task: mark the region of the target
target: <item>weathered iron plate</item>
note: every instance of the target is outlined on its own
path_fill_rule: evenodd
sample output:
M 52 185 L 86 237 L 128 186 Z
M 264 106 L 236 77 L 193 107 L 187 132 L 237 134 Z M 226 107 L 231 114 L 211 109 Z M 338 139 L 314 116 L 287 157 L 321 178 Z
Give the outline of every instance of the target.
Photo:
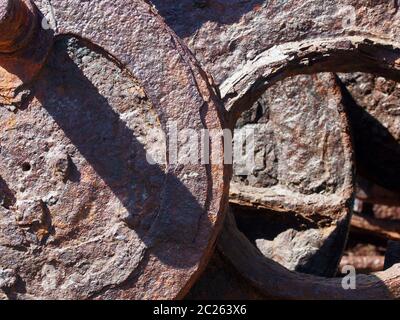
M 187 165 L 168 163 L 164 165 L 150 165 L 146 160 L 146 150 L 150 144 L 148 132 L 156 127 L 165 131 L 169 122 L 174 121 L 178 129 L 221 129 L 221 107 L 206 77 L 190 54 L 146 2 L 137 0 L 119 2 L 105 1 L 58 1 L 51 4 L 57 26 L 53 48 L 43 68 L 32 83 L 24 83 L 32 94 L 23 106 L 12 111 L 2 107 L 1 189 L 5 195 L 1 210 L 0 267 L 8 280 L 2 283 L 3 293 L 10 298 L 103 299 L 117 298 L 130 299 L 168 299 L 180 297 L 186 293 L 208 260 L 226 204 L 227 191 L 222 164 L 206 165 L 200 163 Z M 48 1 L 34 1 L 44 13 L 49 12 Z

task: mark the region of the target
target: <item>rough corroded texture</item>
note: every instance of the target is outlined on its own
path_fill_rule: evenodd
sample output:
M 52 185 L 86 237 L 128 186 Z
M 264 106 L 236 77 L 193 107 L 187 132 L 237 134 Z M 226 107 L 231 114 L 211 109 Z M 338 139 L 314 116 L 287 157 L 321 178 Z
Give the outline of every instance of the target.
M 221 93 L 235 120 L 241 112 L 260 97 L 266 88 L 284 77 L 302 72 L 309 73 L 320 71 L 363 71 L 383 74 L 389 77 L 399 79 L 399 14 L 397 1 L 376 1 L 350 0 L 330 1 L 320 0 L 294 1 L 277 1 L 255 0 L 249 1 L 231 0 L 208 1 L 202 6 L 194 6 L 195 2 L 190 0 L 151 0 L 155 6 L 179 35 L 184 38 L 197 57 L 214 77 L 221 88 Z
M 349 265 L 354 267 L 358 273 L 363 273 L 378 272 L 384 270 L 384 266 L 385 258 L 384 256 L 375 256 L 371 255 L 365 256 L 349 255 L 351 256 L 345 255 L 341 261 L 341 267 L 340 269 L 344 268 Z
M 142 145 L 148 144 L 145 137 L 152 128 L 160 126 L 156 113 L 138 82 L 106 57 L 93 51 L 74 39 L 59 39 L 46 67 L 35 82 L 34 99 L 26 109 L 16 114 L 6 111 L 1 114 L 2 132 L 1 143 L 2 178 L 12 191 L 14 198 L 8 198 L 9 205 L 2 208 L 1 268 L 18 267 L 18 273 L 26 287 L 27 294 L 37 298 L 44 297 L 63 298 L 67 297 L 88 298 L 98 294 L 107 287 L 120 285 L 138 268 L 145 255 L 146 245 L 144 238 L 154 219 L 161 201 L 160 194 L 165 178 L 165 171 L 147 165 Z M 130 103 L 125 102 L 126 97 L 130 97 Z
M 342 109 L 340 91 L 330 75 L 311 77 L 297 77 L 278 84 L 272 88 L 250 109 L 253 99 L 249 99 L 238 112 L 231 113 L 231 127 L 241 111 L 248 109 L 240 118 L 235 126 L 242 128 L 256 129 L 256 169 L 249 175 L 234 176 L 231 186 L 231 199 L 235 204 L 287 212 L 290 219 L 296 220 L 295 216 L 304 215 L 308 226 L 292 224 L 302 232 L 308 228 L 320 233 L 318 245 L 315 240 L 308 250 L 295 257 L 290 257 L 291 250 L 287 250 L 287 260 L 285 266 L 305 272 L 313 272 L 320 275 L 334 275 L 346 240 L 350 200 L 353 186 L 351 151 L 349 135 L 347 131 L 345 115 Z M 262 51 L 260 47 L 271 37 L 270 45 L 288 40 L 295 34 L 299 35 L 307 28 L 313 27 L 308 23 L 296 30 L 300 26 L 286 27 L 282 21 L 289 21 L 285 18 L 275 18 L 280 21 L 279 25 L 270 20 L 270 16 L 281 10 L 281 5 L 274 2 L 252 1 L 207 1 L 200 5 L 194 1 L 155 1 L 151 1 L 173 29 L 184 39 L 221 87 L 223 97 L 225 88 L 224 81 L 229 82 L 229 76 L 236 72 L 245 74 L 244 65 Z M 260 237 L 270 241 L 276 236 L 272 223 Z M 325 254 L 312 256 L 315 249 L 324 245 Z M 261 29 L 265 34 L 260 36 Z M 260 38 L 255 39 L 256 33 Z M 294 264 L 293 259 L 299 262 Z M 288 33 L 282 38 L 284 32 Z
M 354 267 L 357 273 L 367 273 L 376 272 L 384 270 L 384 257 L 385 257 L 387 241 L 384 240 L 380 241 L 373 237 L 361 236 L 351 230 L 348 244 L 340 264 L 339 271 L 343 277 L 347 273 L 346 266 L 350 265 Z
M 399 81 L 400 57 L 399 18 L 398 1 L 382 1 L 342 0 L 338 1 L 310 0 L 299 2 L 294 0 L 284 1 L 275 0 L 231 1 L 220 0 L 199 2 L 188 0 L 151 0 L 169 24 L 183 38 L 204 66 L 215 78 L 226 106 L 230 112 L 228 119 L 232 128 L 243 111 L 247 110 L 260 98 L 267 88 L 283 78 L 301 73 L 313 73 L 322 71 L 343 72 L 361 71 L 379 74 Z M 365 283 L 375 283 L 375 289 L 368 293 L 368 284 L 360 291 L 346 293 L 335 288 L 340 284 L 334 281 L 328 282 L 320 278 L 312 278 L 307 284 L 307 277 L 289 273 L 278 268 L 267 260 L 260 262 L 258 254 L 254 253 L 250 247 L 233 244 L 239 238 L 231 233 L 232 237 L 227 237 L 226 248 L 231 254 L 232 262 L 242 272 L 251 270 L 250 276 L 255 283 L 266 284 L 265 291 L 283 297 L 362 297 L 382 297 L 399 296 L 397 268 L 379 276 L 382 280 L 374 280 L 374 275 L 367 279 Z M 305 289 L 301 284 L 306 280 Z
M 284 266 L 290 270 L 294 270 L 305 273 L 310 273 L 318 275 L 331 276 L 336 274 L 337 266 L 343 250 L 343 244 L 346 237 L 346 233 L 336 235 L 336 241 L 339 243 L 330 243 L 329 239 L 334 231 L 335 227 L 329 229 L 325 228 L 323 231 L 315 229 L 311 229 L 304 231 L 299 231 L 290 229 L 280 234 L 272 241 L 261 239 L 256 240 L 256 245 L 265 256 L 270 258 Z M 326 259 L 319 259 L 312 264 L 312 258 L 317 255 Z M 326 250 L 324 256 L 322 251 Z M 334 256 L 336 261 L 332 261 Z
M 155 4 L 188 42 L 206 67 L 216 78 L 230 114 L 227 118 L 232 128 L 241 113 L 259 99 L 267 87 L 288 76 L 319 71 L 370 71 L 399 80 L 399 24 L 397 2 L 350 0 L 334 1 L 310 0 L 301 2 L 295 1 L 181 1 L 163 1 L 153 0 Z M 211 89 L 203 73 L 196 66 L 192 57 L 147 5 L 138 0 L 116 2 L 107 0 L 94 1 L 64 0 L 53 2 L 57 28 L 56 34 L 69 33 L 77 34 L 99 46 L 137 78 L 157 114 L 161 127 L 165 129 L 166 121 L 172 118 L 178 121 L 178 128 L 220 128 L 216 103 Z M 213 167 L 195 166 L 168 166 L 159 174 L 165 176 L 159 210 L 149 234 L 141 237 L 141 223 L 127 217 L 123 221 L 131 227 L 129 236 L 141 238 L 130 250 L 139 250 L 141 244 L 145 244 L 143 260 L 135 252 L 128 257 L 140 262 L 137 270 L 126 276 L 126 270 L 101 277 L 93 264 L 85 265 L 78 275 L 78 280 L 95 273 L 94 294 L 87 291 L 91 284 L 73 292 L 79 296 L 105 298 L 170 298 L 183 295 L 204 265 L 216 234 L 214 227 L 225 206 L 226 181 L 229 177 L 229 168 Z M 224 233 L 222 239 L 224 252 L 239 271 L 270 295 L 288 298 L 381 297 L 399 297 L 398 266 L 386 273 L 360 279 L 362 286 L 356 291 L 343 292 L 338 281 L 304 276 L 288 272 L 267 260 L 228 227 L 228 235 Z M 24 192 L 19 188 L 10 188 L 14 182 L 0 180 L 6 212 L 16 210 L 16 221 L 23 221 L 14 228 L 28 229 L 46 251 L 47 241 L 51 241 L 53 216 L 43 199 L 35 199 L 19 205 L 18 192 Z M 1 273 L 2 291 L 17 297 L 30 297 L 23 279 L 8 261 Z M 68 155 L 55 160 L 52 166 L 54 176 L 68 185 L 72 170 Z M 47 282 L 47 275 L 54 275 L 55 265 L 51 264 L 35 275 L 32 288 L 54 285 L 54 276 Z M 55 93 L 36 87 L 32 102 L 23 112 L 29 112 Z M 66 129 L 73 128 L 73 124 L 57 122 L 56 112 L 52 119 L 77 149 L 82 138 L 74 132 L 68 135 Z M 104 166 L 90 164 L 96 175 L 111 188 L 116 180 Z M 353 4 L 357 20 L 348 28 L 341 5 Z M 36 168 L 23 158 L 20 169 L 26 173 Z M 85 145 L 81 146 L 82 157 L 89 162 L 98 157 L 91 157 L 92 148 L 84 155 Z M 71 101 L 50 102 L 47 107 L 71 106 Z M 5 246 L 5 250 L 17 251 L 17 256 L 25 254 L 17 242 L 17 247 Z M 184 10 L 194 3 L 200 11 L 189 15 Z M 6 228 L 18 224 L 7 215 L 4 219 Z M 38 0 L 41 9 L 48 11 L 48 1 Z M 54 87 L 57 82 L 48 83 L 44 80 L 43 87 Z M 133 158 L 133 164 L 141 163 L 139 156 Z M 165 10 L 171 4 L 175 5 L 170 13 Z M 75 270 L 68 261 L 64 268 Z M 95 116 L 111 119 L 101 112 Z M 85 116 L 78 119 L 84 123 L 89 118 Z M 106 283 L 105 290 L 95 291 Z M 189 22 L 195 27 L 184 29 Z M 124 139 L 128 135 L 123 131 L 120 137 Z M 76 279 L 67 273 L 65 279 Z M 113 188 L 112 193 L 118 198 L 118 193 Z M 171 19 L 177 12 L 179 19 Z M 71 139 L 75 134 L 77 145 Z M 29 133 L 30 126 L 22 130 Z M 124 206 L 124 200 L 118 199 Z
M 350 209 L 353 190 L 353 174 L 352 147 L 340 90 L 332 74 L 321 74 L 313 76 L 297 76 L 283 81 L 268 89 L 264 96 L 238 120 L 234 144 L 241 143 L 240 139 L 242 132 L 254 130 L 255 136 L 255 166 L 249 174 L 242 174 L 240 162 L 234 164 L 234 175 L 231 183 L 230 202 L 244 206 L 286 212 L 288 219 L 298 231 L 290 230 L 279 236 L 274 235 L 272 219 L 270 228 L 266 227 L 263 237 L 254 241 L 263 253 L 293 270 L 327 276 L 331 276 L 335 274 L 347 237 L 347 227 L 350 220 Z M 307 227 L 294 223 L 295 217 L 292 212 L 303 217 Z
M 248 280 L 250 284 L 258 289 L 262 294 L 280 299 L 391 299 L 400 299 L 400 293 L 399 286 L 400 284 L 400 264 L 396 265 L 386 271 L 368 275 L 358 274 L 356 281 L 357 285 L 355 290 L 345 290 L 342 285 L 342 278 L 328 279 L 289 271 L 277 263 L 264 257 L 237 228 L 231 214 L 229 214 L 219 240 L 218 246 L 220 251 L 225 258 L 229 260 L 238 272 Z
M 20 107 L 29 92 L 23 85 L 31 81 L 36 76 L 43 64 L 46 58 L 50 48 L 53 34 L 52 30 L 42 30 L 41 25 L 42 15 L 32 3 L 30 0 L 0 0 L 0 107 L 5 107 L 12 110 Z
M 351 188 L 352 180 L 351 148 L 347 125 L 347 121 L 339 88 L 336 84 L 332 74 L 320 74 L 312 76 L 297 76 L 278 83 L 269 89 L 258 102 L 241 116 L 236 125 L 238 129 L 255 129 L 256 144 L 255 149 L 256 166 L 251 174 L 244 176 L 234 167 L 233 183 L 242 183 L 246 185 L 261 188 L 283 187 L 295 193 L 306 195 L 319 194 L 327 195 L 344 192 L 348 192 L 347 188 Z
M 348 109 L 349 116 L 351 123 L 355 144 L 355 152 L 358 170 L 359 174 L 378 185 L 391 191 L 398 192 L 392 196 L 400 201 L 400 85 L 393 81 L 371 75 L 358 73 L 354 74 L 339 75 L 351 96 L 352 102 Z
M 220 129 L 220 107 L 211 86 L 193 58 L 147 3 L 137 0 L 118 2 L 104 0 L 92 2 L 74 0 L 52 2 L 57 26 L 56 40 L 46 64 L 36 78 L 34 85 L 26 84 L 32 93 L 24 108 L 13 111 L 1 108 L 1 161 L 0 260 L 2 295 L 10 298 L 103 299 L 116 298 L 139 299 L 160 298 L 169 299 L 184 296 L 208 260 L 226 204 L 227 189 L 224 180 L 224 168 L 220 165 L 207 166 L 199 164 L 187 165 L 150 165 L 146 160 L 146 150 L 150 144 L 148 132 L 153 128 L 166 129 L 167 121 L 175 121 L 178 129 Z M 35 1 L 44 12 L 49 12 L 48 1 Z M 66 37 L 67 32 L 80 37 Z

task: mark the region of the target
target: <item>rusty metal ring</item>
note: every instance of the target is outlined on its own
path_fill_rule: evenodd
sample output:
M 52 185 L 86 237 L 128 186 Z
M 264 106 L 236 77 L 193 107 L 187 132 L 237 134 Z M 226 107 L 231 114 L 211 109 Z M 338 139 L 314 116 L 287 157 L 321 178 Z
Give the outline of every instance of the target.
M 253 0 L 244 2 L 233 0 L 228 2 L 214 1 L 203 1 L 200 5 L 197 1 L 187 0 L 180 1 L 178 6 L 176 0 L 150 0 L 167 22 L 188 45 L 205 68 L 214 78 L 219 87 L 228 111 L 229 127 L 233 128 L 238 118 L 244 110 L 248 110 L 267 88 L 282 79 L 296 74 L 324 71 L 345 71 L 362 70 L 383 75 L 396 80 L 396 69 L 398 55 L 397 51 L 399 40 L 399 18 L 398 2 L 367 3 L 360 0 L 341 0 L 337 1 L 311 0 L 304 1 L 300 4 L 294 0 L 282 1 Z M 347 204 L 342 207 L 350 207 L 350 197 L 346 198 Z
M 235 69 L 231 70 L 231 74 L 220 86 L 221 93 L 229 114 L 229 127 L 233 127 L 240 115 L 258 100 L 268 87 L 290 76 L 323 72 L 366 72 L 382 76 L 400 82 L 400 44 L 394 35 L 398 25 L 394 22 L 398 10 L 391 14 L 387 21 L 373 24 L 379 17 L 380 8 L 364 8 L 360 1 L 353 1 L 355 13 L 368 11 L 364 19 L 372 17 L 371 21 L 365 22 L 369 32 L 356 29 L 342 30 L 329 23 L 313 28 L 312 23 L 308 23 L 315 13 L 308 11 L 313 5 L 313 1 L 304 2 L 305 13 L 299 19 L 298 24 L 306 26 L 301 40 L 290 42 L 282 41 L 259 49 L 260 53 Z M 357 276 L 357 290 L 344 290 L 340 279 L 328 279 L 291 272 L 261 255 L 236 227 L 233 216 L 230 214 L 221 236 L 219 244 L 220 250 L 243 276 L 267 296 L 286 299 L 400 299 L 400 266 L 396 265 L 388 270 L 374 274 Z M 249 22 L 249 30 L 254 29 L 260 34 L 264 32 L 268 35 L 268 30 L 256 21 L 252 26 Z M 285 39 L 289 37 L 283 29 L 281 36 Z M 242 42 L 237 50 L 242 49 L 246 39 Z M 344 0 L 343 3 L 335 3 L 335 6 L 346 5 Z M 278 16 L 277 12 L 273 12 L 272 20 Z M 392 23 L 393 29 L 386 31 Z M 323 32 L 319 30 L 330 30 Z
M 311 74 L 321 72 L 365 72 L 383 76 L 396 81 L 400 81 L 400 44 L 393 42 L 381 37 L 344 36 L 321 39 L 309 39 L 297 42 L 281 44 L 263 52 L 245 65 L 221 85 L 221 94 L 226 106 L 229 111 L 231 124 L 235 122 L 239 116 L 247 107 L 257 101 L 263 92 L 273 84 L 288 77 L 300 74 Z
M 277 263 L 263 256 L 237 228 L 235 222 L 234 217 L 229 213 L 223 230 L 220 236 L 218 244 L 219 251 L 225 256 L 241 275 L 242 275 L 256 288 L 267 297 L 278 299 L 300 300 L 307 299 L 315 300 L 348 299 L 372 300 L 379 299 L 400 299 L 400 294 L 399 290 L 400 284 L 400 265 L 398 264 L 383 272 L 367 275 L 357 275 L 356 280 L 356 289 L 346 290 L 342 282 L 343 278 L 326 278 L 294 272 L 288 270 Z
M 228 111 L 229 127 L 234 129 L 237 119 L 242 111 L 246 110 L 244 117 L 240 119 L 240 129 L 249 120 L 249 128 L 257 127 L 255 135 L 258 134 L 256 158 L 271 161 L 268 165 L 258 163 L 254 174 L 240 174 L 231 182 L 230 201 L 249 237 L 254 241 L 254 237 L 258 236 L 260 245 L 266 255 L 274 255 L 267 248 L 276 234 L 276 229 L 272 226 L 264 230 L 258 225 L 269 220 L 274 225 L 278 225 L 278 220 L 284 223 L 285 217 L 291 214 L 310 218 L 309 230 L 304 232 L 319 232 L 328 241 L 323 241 L 323 248 L 314 256 L 307 251 L 308 257 L 295 267 L 306 272 L 327 276 L 335 274 L 347 236 L 354 183 L 353 176 L 352 146 L 351 145 L 339 87 L 334 80 L 324 80 L 330 84 L 318 86 L 316 78 L 297 77 L 292 80 L 277 84 L 266 93 L 267 86 L 262 87 L 262 73 L 252 70 L 250 66 L 260 67 L 264 61 L 271 61 L 282 56 L 276 45 L 296 35 L 294 31 L 287 32 L 285 28 L 290 29 L 291 20 L 295 20 L 297 29 L 305 33 L 309 24 L 307 20 L 303 23 L 303 11 L 296 15 L 291 12 L 297 9 L 295 4 L 272 1 L 232 1 L 228 3 L 205 2 L 200 6 L 191 0 L 181 1 L 178 7 L 175 0 L 165 1 L 152 0 L 155 6 L 164 15 L 166 20 L 186 42 L 200 60 L 221 85 L 221 93 L 225 98 Z M 322 187 L 324 178 L 318 179 L 315 175 L 318 165 L 311 160 L 318 152 L 311 145 L 319 139 L 312 131 L 317 129 L 312 123 L 325 123 L 312 114 L 315 105 L 303 106 L 301 117 L 303 121 L 295 121 L 302 106 L 308 94 L 321 104 L 336 101 L 336 108 L 327 108 L 320 112 L 327 115 L 330 109 L 336 110 L 326 118 L 341 127 L 336 131 L 320 127 L 318 132 L 322 137 L 324 132 L 332 136 L 329 144 L 332 148 L 332 153 L 325 155 L 325 160 L 336 162 L 328 157 L 337 157 L 342 166 L 329 174 L 331 181 L 344 181 L 333 177 L 335 171 L 346 182 L 335 190 Z M 242 107 L 236 113 L 230 109 L 230 98 L 235 99 L 235 76 L 241 81 L 245 82 L 254 76 L 256 85 L 250 88 Z M 314 169 L 309 178 L 304 178 L 305 172 L 299 172 L 302 163 L 304 171 L 308 171 L 303 162 L 305 158 Z M 309 92 L 300 94 L 292 86 L 299 80 L 302 86 L 307 86 Z M 318 185 L 324 190 L 306 190 L 305 184 Z M 289 160 L 279 146 L 284 145 L 291 150 Z M 301 154 L 301 164 L 296 164 L 296 144 Z M 283 252 L 274 254 L 284 263 L 286 257 Z M 303 230 L 303 226 L 292 221 L 290 225 Z M 285 103 L 291 106 L 280 113 L 278 106 L 286 108 Z M 226 92 L 232 80 L 232 92 Z M 256 207 L 258 216 L 250 214 Z M 292 260 L 288 265 L 293 269 L 295 264 Z M 289 141 L 293 134 L 299 139 Z M 322 13 L 312 7 L 312 13 Z M 284 102 L 274 104 L 274 98 Z M 313 88 L 324 88 L 323 93 Z M 338 149 L 345 150 L 345 155 L 341 154 Z M 293 174 L 280 174 L 279 170 Z M 299 181 L 304 182 L 303 187 L 298 186 Z M 248 226 L 254 222 L 254 230 Z M 263 98 L 258 100 L 259 96 L 265 92 Z M 286 249 L 288 259 L 291 251 Z M 280 217 L 275 219 L 273 212 Z M 287 18 L 278 17 L 287 14 Z M 297 239 L 302 236 L 296 233 Z M 286 235 L 294 230 L 290 229 Z M 319 196 L 323 193 L 325 198 Z M 292 130 L 286 128 L 298 128 Z
M 207 71 L 215 77 L 228 113 L 229 127 L 233 128 L 240 115 L 257 101 L 266 89 L 278 81 L 290 76 L 320 72 L 352 72 L 359 71 L 371 73 L 400 81 L 400 70 L 399 11 L 398 1 L 379 3 L 367 3 L 361 0 L 341 0 L 337 1 L 309 0 L 300 2 L 293 0 L 283 1 L 249 1 L 245 3 L 238 1 L 223 3 L 204 2 L 200 8 L 190 11 L 191 1 L 182 1 L 179 7 L 174 7 L 175 0 L 152 1 L 165 16 L 167 20 L 192 49 Z M 399 268 L 395 267 L 385 272 L 368 276 L 360 276 L 359 289 L 352 292 L 343 290 L 338 279 L 326 279 L 292 273 L 262 256 L 246 238 L 237 229 L 231 217 L 228 221 L 221 236 L 219 248 L 245 277 L 265 294 L 272 297 L 296 299 L 309 298 L 371 298 L 399 298 Z

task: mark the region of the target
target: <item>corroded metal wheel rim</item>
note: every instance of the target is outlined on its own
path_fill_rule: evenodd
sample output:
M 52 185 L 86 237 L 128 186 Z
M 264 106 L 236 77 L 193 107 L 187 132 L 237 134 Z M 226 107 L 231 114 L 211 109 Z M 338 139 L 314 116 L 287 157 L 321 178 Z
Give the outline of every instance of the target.
M 379 17 L 379 9 L 364 8 L 360 1 L 351 1 L 355 14 L 368 11 L 363 20 L 371 16 L 371 21 L 363 21 L 366 25 L 363 30 L 358 29 L 342 30 L 332 23 L 320 24 L 319 28 L 307 27 L 301 40 L 292 42 L 278 41 L 275 46 L 260 48 L 260 53 L 235 70 L 221 85 L 221 93 L 229 114 L 229 126 L 233 127 L 242 112 L 258 100 L 268 87 L 288 77 L 300 74 L 311 74 L 319 72 L 364 72 L 379 75 L 400 82 L 400 41 L 393 35 L 398 26 L 394 21 L 397 11 L 392 17 L 393 28 L 388 36 L 386 22 L 373 24 Z M 286 299 L 400 299 L 400 266 L 396 265 L 388 270 L 374 274 L 357 276 L 357 290 L 344 290 L 340 279 L 328 279 L 291 272 L 261 255 L 236 227 L 233 216 L 230 214 L 220 238 L 219 247 L 222 252 L 242 275 L 266 295 L 272 297 Z M 304 10 L 303 16 L 299 18 L 299 23 L 309 21 L 316 17 L 312 11 L 313 1 L 308 1 L 302 5 L 310 11 Z M 261 33 L 267 27 L 256 22 L 251 26 Z M 342 1 L 333 5 L 340 7 L 350 3 Z M 284 39 L 286 31 L 281 31 Z M 292 10 L 288 7 L 287 12 Z
M 375 74 L 400 81 L 400 69 L 399 6 L 397 1 L 378 2 L 368 2 L 360 0 L 340 0 L 336 1 L 318 0 L 307 0 L 300 3 L 296 0 L 280 1 L 233 1 L 222 3 L 209 2 L 200 8 L 191 11 L 187 10 L 193 5 L 190 1 L 182 1 L 182 5 L 174 7 L 175 0 L 151 0 L 174 29 L 185 41 L 208 72 L 214 76 L 229 114 L 229 127 L 233 128 L 240 115 L 258 100 L 268 87 L 287 77 L 304 73 L 309 74 L 319 72 L 350 72 L 361 71 Z M 262 264 L 258 264 L 260 274 L 264 274 L 264 279 L 260 276 L 256 282 L 260 283 L 275 276 Z M 224 245 L 228 253 L 235 239 L 231 237 Z M 274 296 L 274 288 L 268 287 L 268 294 Z M 233 255 L 232 263 L 240 269 Z M 254 279 L 252 274 L 247 274 L 249 279 Z M 302 298 L 301 294 L 291 296 Z M 251 252 L 248 246 L 245 251 Z M 300 284 L 297 288 L 301 292 Z
M 276 299 L 303 300 L 316 300 L 349 299 L 353 300 L 358 299 L 363 300 L 396 299 L 400 299 L 400 265 L 398 264 L 383 272 L 367 275 L 357 275 L 356 280 L 356 289 L 346 290 L 342 284 L 342 278 L 326 278 L 303 274 L 290 271 L 273 261 L 263 256 L 236 227 L 234 218 L 230 212 L 219 240 L 218 247 L 221 253 L 226 257 L 239 273 L 245 277 L 251 284 L 266 296 Z
M 71 0 L 51 2 L 52 7 L 48 7 L 49 1 L 33 1 L 43 13 L 52 12 L 56 27 L 55 37 L 62 35 L 73 35 L 90 43 L 99 48 L 126 70 L 139 80 L 158 115 L 162 128 L 166 132 L 168 122 L 174 121 L 178 130 L 185 129 L 201 130 L 206 129 L 222 130 L 222 107 L 206 75 L 200 68 L 191 54 L 146 1 L 134 0 L 118 2 L 108 0 L 92 1 Z M 104 287 L 98 292 L 87 296 L 77 293 L 67 297 L 60 297 L 44 288 L 41 297 L 65 298 L 130 299 L 171 299 L 183 297 L 189 289 L 208 261 L 225 211 L 227 200 L 227 178 L 230 170 L 221 164 L 203 165 L 199 156 L 199 163 L 187 165 L 168 163 L 165 169 L 165 180 L 161 190 L 162 200 L 158 213 L 147 234 L 143 236 L 146 249 L 141 261 L 132 275 L 122 283 Z M 16 296 L 16 298 L 29 297 L 29 287 L 28 292 Z M 219 151 L 212 149 L 209 158 L 215 157 L 213 153 Z
M 321 72 L 363 72 L 376 74 L 396 81 L 400 81 L 400 66 L 398 62 L 400 58 L 400 44 L 377 37 L 347 36 L 349 37 L 337 37 L 315 40 L 311 39 L 293 43 L 284 43 L 262 53 L 236 73 L 223 84 L 221 92 L 227 108 L 230 112 L 232 122 L 236 121 L 241 112 L 245 110 L 247 105 L 250 105 L 257 100 L 266 89 L 278 81 L 299 74 L 309 74 Z

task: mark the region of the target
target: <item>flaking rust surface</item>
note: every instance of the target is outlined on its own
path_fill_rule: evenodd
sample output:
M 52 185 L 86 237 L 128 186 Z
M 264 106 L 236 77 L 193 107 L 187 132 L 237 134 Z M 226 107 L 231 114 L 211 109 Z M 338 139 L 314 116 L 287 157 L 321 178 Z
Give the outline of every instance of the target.
M 334 274 L 346 241 L 353 187 L 353 174 L 352 145 L 340 90 L 332 74 L 324 73 L 312 76 L 297 76 L 281 82 L 270 88 L 254 106 L 242 114 L 236 125 L 238 130 L 234 142 L 239 143 L 239 137 L 245 131 L 255 130 L 255 166 L 250 174 L 242 175 L 242 163 L 235 163 L 230 195 L 230 201 L 234 204 L 242 206 L 240 214 L 246 219 L 246 207 L 261 209 L 260 216 L 264 210 L 275 210 L 278 215 L 286 214 L 288 219 L 297 230 L 290 229 L 272 239 L 274 226 L 267 228 L 263 238 L 256 239 L 255 243 L 266 256 L 271 257 L 293 270 L 329 276 Z M 300 216 L 304 222 L 296 226 L 295 219 Z
M 232 128 L 242 112 L 250 108 L 261 96 L 269 86 L 284 78 L 301 73 L 332 72 L 353 72 L 360 71 L 374 73 L 396 80 L 400 79 L 399 73 L 400 65 L 399 18 L 398 1 L 329 0 L 283 1 L 268 1 L 264 0 L 240 1 L 152 0 L 153 4 L 171 27 L 182 37 L 205 67 L 214 77 L 229 112 L 230 125 Z M 369 299 L 397 297 L 398 289 L 397 269 L 393 268 L 384 273 L 360 278 L 363 286 L 357 286 L 357 290 L 343 290 L 339 281 L 304 276 L 300 274 L 289 272 L 259 254 L 233 224 L 225 225 L 219 243 L 224 256 L 254 285 L 265 288 L 264 293 L 287 298 L 344 298 L 359 299 L 363 297 Z
M 234 127 L 237 118 L 240 127 L 257 127 L 256 166 L 253 174 L 234 176 L 231 186 L 231 199 L 235 204 L 285 212 L 294 220 L 305 215 L 308 224 L 296 228 L 321 228 L 315 237 L 309 237 L 296 230 L 289 230 L 294 245 L 296 238 L 310 239 L 310 244 L 306 250 L 291 258 L 286 246 L 280 262 L 293 269 L 299 268 L 303 271 L 320 270 L 317 274 L 333 275 L 346 238 L 351 195 L 353 188 L 353 169 L 350 138 L 344 113 L 342 109 L 340 91 L 332 79 L 319 79 L 316 84 L 305 76 L 281 82 L 269 91 L 252 107 L 253 103 L 264 91 L 263 83 L 269 83 L 257 69 L 258 65 L 271 63 L 271 73 L 274 68 L 273 61 L 281 59 L 296 60 L 298 52 L 314 50 L 312 43 L 303 46 L 298 43 L 306 39 L 313 39 L 317 42 L 325 38 L 344 36 L 343 23 L 349 12 L 345 7 L 351 2 L 309 1 L 300 3 L 293 1 L 201 1 L 187 0 L 179 1 L 169 0 L 165 1 L 151 0 L 154 6 L 167 22 L 184 40 L 213 77 L 225 100 L 229 113 L 230 126 Z M 312 255 L 325 244 L 326 252 L 335 247 L 336 256 L 327 271 L 319 266 L 305 267 L 307 260 L 303 257 Z M 231 108 L 230 98 L 240 96 L 244 91 L 249 97 L 236 108 Z M 285 50 L 273 49 L 279 44 L 292 43 L 293 57 L 285 56 Z M 366 9 L 375 13 L 392 6 L 380 4 L 376 6 L 371 5 Z M 365 14 L 365 9 L 360 2 L 352 1 L 356 14 Z M 289 74 L 280 75 L 278 71 L 276 77 L 271 79 L 271 83 Z M 309 63 L 306 58 L 300 65 Z M 307 95 L 306 91 L 311 89 L 312 94 Z M 306 262 L 292 262 L 300 259 Z
M 146 240 L 145 236 L 155 218 L 161 199 L 161 191 L 165 178 L 165 172 L 146 163 L 144 148 L 149 131 L 160 126 L 158 117 L 141 86 L 126 70 L 121 70 L 112 60 L 88 47 L 75 38 L 63 37 L 57 41 L 46 67 L 35 82 L 33 90 L 35 97 L 26 109 L 13 113 L 1 108 L 1 135 L 2 191 L 7 190 L 1 207 L 0 262 L 2 269 L 15 269 L 20 282 L 8 292 L 9 296 L 44 298 L 68 298 L 85 299 L 95 297 L 106 289 L 119 286 L 129 279 L 145 258 L 146 246 L 151 246 L 151 239 Z
M 261 52 L 279 44 L 300 41 L 307 38 L 316 40 L 326 37 L 362 34 L 366 37 L 373 35 L 381 36 L 387 39 L 398 39 L 396 32 L 399 26 L 398 16 L 399 12 L 396 1 L 374 1 L 352 0 L 329 1 L 323 0 L 308 0 L 301 3 L 294 0 L 285 1 L 273 0 L 252 0 L 246 1 L 234 0 L 201 1 L 191 0 L 151 0 L 154 6 L 178 35 L 184 38 L 199 60 L 206 66 L 208 71 L 215 77 L 217 84 L 221 84 L 234 73 L 245 65 L 245 62 L 252 60 Z M 351 8 L 355 10 L 356 21 L 350 21 L 353 17 Z
M 344 86 L 351 96 L 351 105 L 348 109 L 355 143 L 355 152 L 358 170 L 359 174 L 365 178 L 391 191 L 400 192 L 400 86 L 395 82 L 384 78 L 362 73 L 357 73 L 353 74 L 341 74 L 340 77 Z
M 316 193 L 327 194 L 339 192 L 351 186 L 351 164 L 350 139 L 348 135 L 346 117 L 344 113 L 340 91 L 332 74 L 320 74 L 312 76 L 297 76 L 281 82 L 270 88 L 256 104 L 248 111 L 243 114 L 236 124 L 237 129 L 254 129 L 256 136 L 256 166 L 252 174 L 246 176 L 234 175 L 233 182 L 241 182 L 256 187 L 272 187 L 281 185 L 294 192 L 298 192 L 306 195 Z
M 232 111 L 233 121 L 251 104 L 256 101 L 267 87 L 285 77 L 303 72 L 312 73 L 323 71 L 338 72 L 348 72 L 359 71 L 379 73 L 392 78 L 399 79 L 399 36 L 399 9 L 396 1 L 374 1 L 352 0 L 330 1 L 321 0 L 295 1 L 269 1 L 263 0 L 241 1 L 201 1 L 151 0 L 154 5 L 167 22 L 186 42 L 209 73 L 213 75 L 228 109 Z
M 52 2 L 55 21 L 55 43 L 45 65 L 33 83 L 23 83 L 31 91 L 30 100 L 12 112 L 6 108 L 1 108 L 2 128 L 1 160 L 2 164 L 0 187 L 2 195 L 0 258 L 0 281 L 2 296 L 13 299 L 48 298 L 63 299 L 170 299 L 184 296 L 207 263 L 226 207 L 227 191 L 224 169 L 221 164 L 207 166 L 200 163 L 187 165 L 172 164 L 151 166 L 146 160 L 146 149 L 150 146 L 149 131 L 158 127 L 165 133 L 168 121 L 174 121 L 178 129 L 221 129 L 222 108 L 214 90 L 192 56 L 145 1 L 134 0 L 118 3 L 107 0 L 92 2 L 70 0 Z M 44 14 L 50 12 L 49 1 L 34 1 Z M 71 38 L 64 34 L 78 35 Z

